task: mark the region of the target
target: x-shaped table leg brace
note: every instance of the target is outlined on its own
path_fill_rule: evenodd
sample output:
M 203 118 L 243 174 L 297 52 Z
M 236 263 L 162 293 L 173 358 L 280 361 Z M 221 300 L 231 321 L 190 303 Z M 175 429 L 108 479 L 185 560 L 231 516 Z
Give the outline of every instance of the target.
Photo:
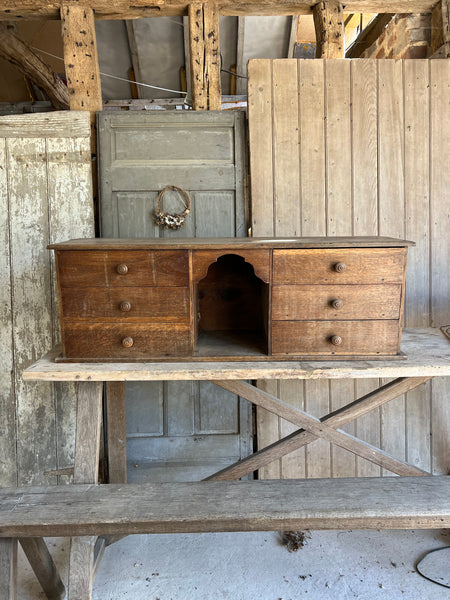
M 405 476 L 414 475 L 431 475 L 429 473 L 393 457 L 386 452 L 356 438 L 338 428 L 427 381 L 431 377 L 415 377 L 413 378 L 400 378 L 322 418 L 318 419 L 243 381 L 214 381 L 215 384 L 289 421 L 302 429 L 241 461 L 207 478 L 207 480 L 231 480 L 239 478 L 292 451 L 308 444 L 318 438 L 322 438 L 399 475 Z

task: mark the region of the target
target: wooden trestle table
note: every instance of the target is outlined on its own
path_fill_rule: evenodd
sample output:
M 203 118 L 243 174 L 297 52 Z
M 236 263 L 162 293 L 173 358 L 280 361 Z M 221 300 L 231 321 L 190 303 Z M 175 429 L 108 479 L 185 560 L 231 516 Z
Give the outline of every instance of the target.
M 74 485 L 2 489 L 0 493 L 0 589 L 8 591 L 1 598 L 14 598 L 14 544 L 20 541 L 48 597 L 62 598 L 64 590 L 42 537 L 47 536 L 71 536 L 68 599 L 86 600 L 90 599 L 95 568 L 104 547 L 124 535 L 141 533 L 270 530 L 404 528 L 450 528 L 450 477 L 434 476 L 342 431 L 342 426 L 435 377 L 450 376 L 450 340 L 438 329 L 412 329 L 403 331 L 402 350 L 408 358 L 396 360 L 296 362 L 214 362 L 54 363 L 55 351 L 44 357 L 23 372 L 25 381 L 75 381 L 77 404 Z M 126 484 L 126 467 L 124 389 L 125 381 L 208 380 L 293 423 L 299 430 L 199 483 Z M 311 443 L 318 438 L 322 438 L 367 459 L 401 477 L 298 480 L 234 481 L 289 452 Z M 319 419 L 308 414 L 249 384 L 248 380 L 275 379 L 338 379 L 387 378 L 393 380 L 374 391 Z M 109 484 L 97 485 L 102 413 L 103 382 L 108 390 L 106 408 Z

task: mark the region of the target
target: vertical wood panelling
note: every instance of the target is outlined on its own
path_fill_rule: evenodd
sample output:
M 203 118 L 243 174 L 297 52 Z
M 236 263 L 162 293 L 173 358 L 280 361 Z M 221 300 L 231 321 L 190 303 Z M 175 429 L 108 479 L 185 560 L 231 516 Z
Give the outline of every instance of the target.
M 9 343 L 3 339 L 0 351 L 2 403 L 7 400 L 0 427 L 2 450 L 0 485 L 57 482 L 54 476 L 44 474 L 60 466 L 71 466 L 73 458 L 74 407 L 65 400 L 69 386 L 22 382 L 22 370 L 50 349 L 59 339 L 59 332 L 55 286 L 47 244 L 67 238 L 91 236 L 93 231 L 91 184 L 89 115 L 57 113 L 6 117 L 0 119 L 0 234 L 3 242 L 1 252 L 2 304 L 6 309 L 6 323 L 1 335 L 9 337 Z M 5 376 L 4 366 L 13 382 Z
M 353 234 L 357 236 L 372 235 L 378 235 L 378 172 L 377 165 L 378 129 L 377 116 L 378 112 L 377 93 L 377 61 L 360 59 L 351 62 L 352 130 L 352 158 Z M 380 409 L 376 409 L 355 421 L 355 435 L 361 439 L 378 447 L 380 446 Z M 380 476 L 380 468 L 376 465 L 357 456 L 356 461 L 356 476 Z M 359 398 L 379 387 L 379 380 L 355 380 L 355 396 Z
M 430 111 L 429 60 L 417 60 L 404 62 L 405 180 L 405 234 L 407 238 L 415 241 L 416 245 L 409 250 L 408 278 L 406 284 L 405 317 L 405 327 L 426 327 L 430 325 L 430 299 L 429 295 L 430 283 L 429 221 L 430 197 L 429 183 L 430 135 L 429 121 Z M 431 430 L 430 415 L 430 394 L 431 384 L 410 392 L 406 395 L 406 436 L 407 440 L 406 457 L 409 462 L 425 470 L 431 470 L 430 437 Z
M 449 196 L 450 184 L 450 137 L 447 132 L 450 121 L 450 60 L 445 60 L 429 61 L 430 71 L 430 137 L 431 143 L 430 160 L 430 194 L 431 204 L 430 223 L 431 245 L 431 326 L 439 326 L 450 324 L 450 202 Z M 450 419 L 450 379 L 439 379 L 432 380 L 432 468 L 434 473 L 449 473 L 450 440 L 446 426 Z
M 378 134 L 379 228 L 379 235 L 389 236 L 401 238 L 405 238 L 405 189 L 404 132 L 404 110 L 403 67 L 404 61 L 396 60 L 381 61 L 377 63 L 379 74 L 378 87 L 379 91 L 378 120 Z M 382 448 L 397 457 L 405 459 L 406 433 L 405 397 L 401 396 L 381 407 L 381 436 Z M 386 470 L 383 475 L 390 475 Z
M 334 61 L 326 60 L 325 65 L 326 144 L 326 195 L 327 235 L 332 236 L 352 236 L 352 177 L 351 142 L 351 75 L 350 71 L 351 63 L 347 61 Z M 337 446 L 331 446 L 332 476 L 355 476 L 355 455 Z M 354 388 L 354 382 L 350 380 L 330 382 L 330 407 L 333 411 L 353 400 Z M 354 435 L 354 423 L 343 428 Z
M 326 110 L 325 103 L 325 84 L 324 61 L 314 61 L 302 60 L 298 62 L 300 125 L 300 155 L 299 159 L 300 169 L 301 193 L 302 236 L 326 235 L 327 222 L 326 215 L 326 162 L 325 129 Z M 326 477 L 331 475 L 331 468 L 330 464 L 331 448 L 329 443 L 323 440 L 317 440 L 309 449 L 308 445 L 305 450 L 306 463 L 305 470 L 307 477 Z M 304 409 L 319 418 L 330 411 L 329 387 L 328 382 L 305 381 L 303 385 L 304 391 Z M 315 460 L 311 463 L 311 451 Z
M 93 218 L 92 197 L 90 136 L 69 138 L 47 138 L 47 153 L 46 157 L 49 211 L 49 242 L 54 243 L 82 236 L 90 237 L 95 235 Z M 69 383 L 55 383 L 53 388 L 56 414 L 57 469 L 72 466 L 74 458 L 74 436 L 76 409 L 73 400 L 75 396 L 74 385 Z M 52 344 L 60 343 L 59 317 L 56 304 L 52 304 Z M 49 257 L 51 261 L 52 300 L 57 298 L 56 279 L 54 268 L 54 256 L 52 251 Z M 70 190 L 66 189 L 70 181 Z
M 253 124 L 249 129 L 250 159 L 251 191 L 251 211 L 253 235 L 265 236 L 273 234 L 273 186 L 272 141 L 272 69 L 270 61 L 250 61 L 248 66 L 249 78 L 249 96 L 248 100 L 249 106 L 249 118 L 251 114 Z
M 287 60 L 278 60 L 274 63 L 273 76 L 273 158 L 274 180 L 274 222 L 273 233 L 277 236 L 300 236 L 300 204 L 298 200 L 300 191 L 299 184 L 299 178 L 292 177 L 291 173 L 298 173 L 299 169 L 298 136 L 295 135 L 299 130 L 298 118 L 297 67 L 295 61 Z
M 17 484 L 16 450 L 15 435 L 14 367 L 13 348 L 12 297 L 10 262 L 9 209 L 7 181 L 6 139 L 0 139 L 0 304 L 1 308 L 0 321 L 0 379 L 0 457 L 0 486 L 13 486 Z
M 45 161 L 46 149 L 46 139 L 21 137 L 7 140 L 8 190 L 10 202 L 10 231 L 14 336 L 15 387 L 18 400 L 17 407 L 17 426 L 18 478 L 19 484 L 42 483 L 45 479 L 42 473 L 56 468 L 56 426 L 53 394 L 51 384 L 41 383 L 27 383 L 22 381 L 20 372 L 51 347 L 52 333 L 49 254 L 45 247 L 49 237 L 48 221 L 47 178 Z
M 404 324 L 411 327 L 450 324 L 450 138 L 446 133 L 450 119 L 449 89 L 450 73 L 448 61 L 382 61 L 368 60 L 342 61 L 297 61 L 298 120 L 293 116 L 295 100 L 275 87 L 292 68 L 287 61 L 257 60 L 249 64 L 249 115 L 252 193 L 253 235 L 285 235 L 283 227 L 293 227 L 288 216 L 300 214 L 302 235 L 384 235 L 414 240 L 418 246 L 409 250 Z M 450 447 L 445 426 L 450 417 L 448 405 L 449 379 L 438 379 L 357 420 L 353 426 L 356 436 L 424 469 L 432 468 L 435 473 L 449 472 Z M 353 475 L 380 476 L 380 468 L 338 449 L 331 449 L 321 441 L 313 444 L 298 456 L 286 457 L 261 470 L 261 477 L 308 477 Z M 318 416 L 378 387 L 378 380 L 359 380 L 352 384 L 305 382 L 270 382 L 270 391 Z M 258 411 L 258 443 L 261 448 L 293 430 L 292 426 Z M 283 200 L 282 190 L 296 189 L 300 185 L 298 207 L 292 209 L 292 199 Z M 283 146 L 288 149 L 289 170 L 282 160 Z M 292 114 L 290 128 L 284 124 L 288 114 Z M 297 142 L 299 155 L 291 156 Z M 295 84 L 289 78 L 289 86 L 293 91 Z M 293 166 L 298 161 L 298 172 Z

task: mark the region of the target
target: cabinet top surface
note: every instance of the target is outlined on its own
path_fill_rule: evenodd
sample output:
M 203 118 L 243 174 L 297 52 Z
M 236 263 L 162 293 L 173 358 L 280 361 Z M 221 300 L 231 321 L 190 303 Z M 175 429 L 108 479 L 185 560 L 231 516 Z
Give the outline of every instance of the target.
M 69 250 L 141 250 L 154 249 L 158 250 L 171 249 L 201 249 L 205 250 L 264 248 L 288 249 L 331 248 L 405 247 L 414 245 L 414 242 L 387 237 L 371 236 L 373 237 L 314 237 L 256 238 L 175 238 L 153 239 L 142 238 L 132 239 L 114 239 L 102 238 L 76 239 L 49 245 L 48 249 Z

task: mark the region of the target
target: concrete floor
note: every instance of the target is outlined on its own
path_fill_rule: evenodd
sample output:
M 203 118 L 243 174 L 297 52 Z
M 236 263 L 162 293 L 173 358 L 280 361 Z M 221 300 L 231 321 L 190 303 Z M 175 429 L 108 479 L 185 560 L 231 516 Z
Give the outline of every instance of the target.
M 278 533 L 273 532 L 132 536 L 124 539 L 107 549 L 95 580 L 93 600 L 297 600 L 301 598 L 312 600 L 350 599 L 373 600 L 443 600 L 450 599 L 450 590 L 423 579 L 414 570 L 415 562 L 429 550 L 450 544 L 449 530 L 418 531 L 312 531 L 304 546 L 296 552 L 289 552 Z M 40 600 L 45 598 L 20 552 L 18 600 Z M 429 555 L 423 569 L 431 576 L 450 584 L 450 549 Z M 68 540 L 49 539 L 49 547 L 63 576 L 67 578 Z

